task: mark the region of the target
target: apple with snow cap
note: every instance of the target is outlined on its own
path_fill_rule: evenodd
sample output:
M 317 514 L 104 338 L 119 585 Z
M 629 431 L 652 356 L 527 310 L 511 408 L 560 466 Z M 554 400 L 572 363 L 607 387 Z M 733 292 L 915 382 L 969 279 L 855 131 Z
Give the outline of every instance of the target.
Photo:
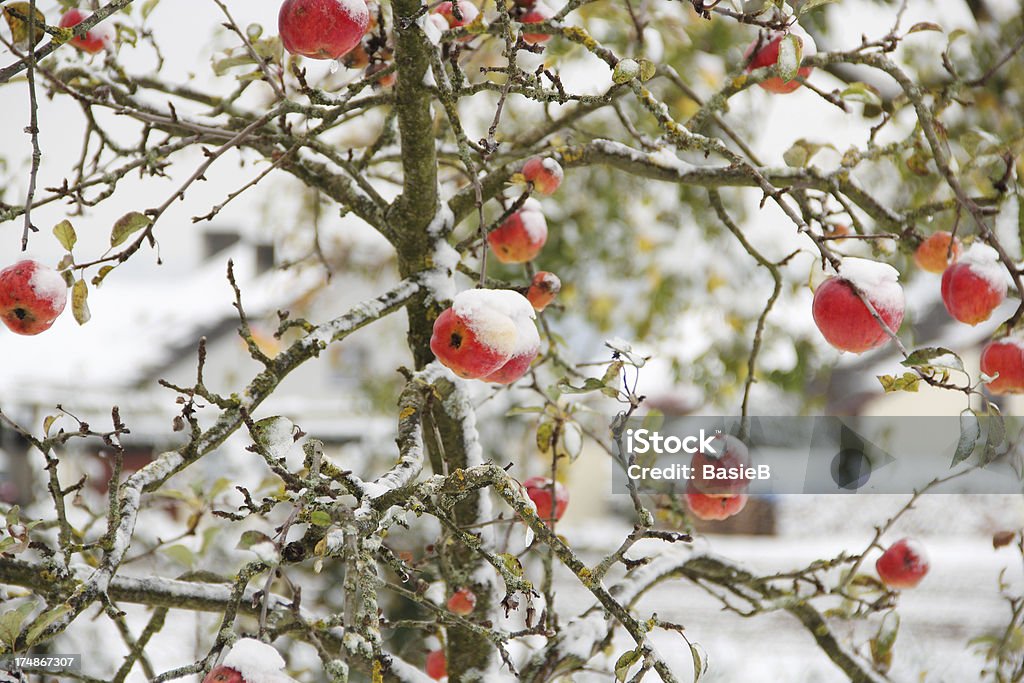
M 697 489 L 692 481 L 688 483 L 685 498 L 688 507 L 693 515 L 702 520 L 709 521 L 721 521 L 740 513 L 747 503 L 748 497 L 746 493 L 739 493 L 728 495 L 717 495 L 704 493 Z
M 114 32 L 109 24 L 101 23 L 88 30 L 83 37 L 74 37 L 68 43 L 85 53 L 95 54 L 107 49 L 112 49 L 114 38 Z M 73 28 L 91 16 L 74 7 L 63 14 L 59 22 L 59 28 Z
M 533 157 L 524 164 L 522 173 L 526 181 L 532 184 L 535 190 L 543 195 L 551 195 L 558 189 L 564 177 L 564 172 L 558 161 L 550 157 Z
M 891 588 L 903 589 L 912 588 L 918 585 L 929 570 L 929 561 L 923 546 L 914 539 L 904 538 L 891 545 L 876 562 L 876 569 L 882 581 Z
M 535 310 L 539 312 L 542 311 L 554 300 L 561 289 L 561 281 L 555 274 L 545 271 L 539 271 L 533 277 L 526 294 L 527 298 Z
M 513 213 L 497 228 L 487 235 L 487 241 L 497 259 L 503 263 L 525 263 L 535 258 L 546 242 L 548 234 L 546 221 L 539 202 L 531 198 L 526 200 L 521 209 Z
M 33 260 L 24 260 L 0 271 L 0 318 L 11 331 L 23 335 L 35 335 L 49 329 L 66 305 L 67 293 L 67 285 L 59 273 Z
M 369 28 L 370 14 L 365 0 L 285 0 L 280 9 L 278 18 L 279 32 L 283 46 L 290 53 L 316 59 L 337 59 L 356 47 Z
M 792 36 L 798 46 L 796 58 L 798 63 L 804 58 L 816 54 L 816 46 L 812 37 L 798 25 L 794 24 L 786 31 L 775 31 L 763 32 L 747 47 L 744 56 L 747 61 L 746 72 L 751 72 L 756 69 L 774 66 L 778 62 L 782 41 Z M 778 94 L 792 93 L 801 86 L 801 82 L 795 78 L 787 81 L 777 76 L 760 81 L 758 85 L 765 90 Z M 797 72 L 798 76 L 805 79 L 812 73 L 813 67 L 800 67 Z
M 989 376 L 998 376 L 985 384 L 987 388 L 992 394 L 1009 394 L 1024 393 L 1024 338 L 1016 336 L 1009 336 L 998 340 L 992 341 L 986 345 L 982 352 L 980 363 L 981 372 Z
M 550 526 L 553 521 L 560 520 L 566 511 L 569 501 L 568 491 L 561 483 L 542 476 L 537 476 L 525 480 L 523 484 L 528 496 L 536 507 L 538 516 Z
M 861 291 L 890 330 L 897 332 L 903 320 L 905 303 L 903 291 L 898 281 L 898 272 L 887 264 L 859 258 L 847 257 L 842 262 L 839 275 L 829 278 L 818 287 L 814 295 L 812 310 L 814 322 L 830 345 L 842 351 L 861 353 L 885 344 L 891 337 L 872 315 L 870 311 L 854 290 L 854 285 Z
M 943 273 L 950 264 L 957 261 L 962 251 L 962 246 L 958 238 L 945 231 L 939 231 L 932 234 L 919 245 L 914 254 L 915 263 L 923 270 L 933 273 Z
M 215 667 L 203 678 L 203 683 L 298 683 L 293 679 L 284 673 L 285 662 L 276 649 L 269 645 L 253 638 L 243 638 L 236 642 L 221 665 Z
M 540 348 L 540 340 L 534 320 L 535 312 L 529 301 L 522 294 L 509 290 L 476 289 L 464 291 L 455 297 L 452 307 L 443 311 L 434 324 L 429 347 L 441 363 L 463 378 L 506 384 L 513 382 L 525 374 Z
M 474 21 L 479 15 L 479 10 L 477 6 L 468 0 L 458 0 L 457 3 L 450 1 L 443 2 L 434 9 L 433 13 L 444 18 L 447 24 L 446 28 L 456 28 L 468 25 Z M 456 14 L 456 4 L 461 19 Z M 462 40 L 472 39 L 467 37 Z
M 947 268 L 943 274 L 941 284 L 941 294 L 944 305 L 952 317 L 961 322 L 972 325 L 976 325 L 989 319 L 992 313 L 1004 300 L 1007 292 L 1007 278 L 1005 270 L 1000 264 L 998 254 L 991 246 L 978 242 L 971 245 L 957 262 Z

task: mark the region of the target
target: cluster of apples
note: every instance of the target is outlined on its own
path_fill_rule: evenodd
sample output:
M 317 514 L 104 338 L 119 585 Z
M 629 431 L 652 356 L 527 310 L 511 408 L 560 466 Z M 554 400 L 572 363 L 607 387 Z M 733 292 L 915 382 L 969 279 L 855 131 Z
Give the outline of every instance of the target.
M 861 353 L 885 344 L 890 337 L 857 294 L 855 287 L 863 293 L 880 318 L 894 332 L 898 331 L 904 316 L 905 302 L 897 271 L 887 264 L 849 257 L 843 260 L 841 273 L 826 280 L 815 291 L 812 310 L 815 323 L 827 341 L 838 350 Z M 965 250 L 959 240 L 948 232 L 939 231 L 933 234 L 921 243 L 914 254 L 915 263 L 925 271 L 942 274 L 940 293 L 945 309 L 956 321 L 975 326 L 987 320 L 1007 296 L 1007 278 L 996 251 L 979 240 Z M 1024 338 L 1009 336 L 988 343 L 982 352 L 981 371 L 989 376 L 999 375 L 986 385 L 993 394 L 1024 393 Z
M 748 500 L 747 489 L 750 481 L 744 474 L 751 463 L 747 447 L 741 440 L 731 435 L 719 434 L 711 440 L 709 452 L 700 451 L 694 454 L 691 463 L 695 476 L 688 481 L 685 499 L 688 507 L 693 515 L 700 519 L 708 521 L 722 521 L 742 511 Z M 740 472 L 743 476 L 732 478 L 710 475 L 706 468 L 711 468 L 714 473 Z
M 48 329 L 65 308 L 67 297 L 67 284 L 59 273 L 33 260 L 22 260 L 0 271 L 0 318 L 11 331 L 23 335 L 36 335 Z

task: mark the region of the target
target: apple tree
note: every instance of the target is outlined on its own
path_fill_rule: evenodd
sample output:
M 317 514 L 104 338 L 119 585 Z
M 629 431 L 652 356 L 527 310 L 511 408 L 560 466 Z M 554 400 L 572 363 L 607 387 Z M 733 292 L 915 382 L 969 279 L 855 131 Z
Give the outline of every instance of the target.
M 692 547 L 692 520 L 731 518 L 747 505 L 746 489 L 654 494 L 630 486 L 616 512 L 632 529 L 591 558 L 558 531 L 575 459 L 584 448 L 600 449 L 616 468 L 632 464 L 617 446 L 625 420 L 648 413 L 638 382 L 656 361 L 673 384 L 692 388 L 682 408 L 741 416 L 826 410 L 831 349 L 877 353 L 887 367 L 872 393 L 937 387 L 963 399 L 965 459 L 981 437 L 978 419 L 1001 420 L 999 395 L 1024 391 L 1024 344 L 1017 336 L 1024 313 L 1022 270 L 1021 167 L 1024 19 L 1013 3 L 856 2 L 864 26 L 844 25 L 848 2 L 671 0 L 449 2 L 300 0 L 270 3 L 30 0 L 4 3 L 3 112 L 20 148 L 6 147 L 0 226 L 5 271 L 0 277 L 0 316 L 15 333 L 43 334 L 63 306 L 83 326 L 103 286 L 132 266 L 157 269 L 161 248 L 196 228 L 174 217 L 185 205 L 199 225 L 238 205 L 257 217 L 264 198 L 300 199 L 296 220 L 275 237 L 306 245 L 278 267 L 336 273 L 318 230 L 333 217 L 386 243 L 388 287 L 356 307 L 309 319 L 283 310 L 270 352 L 246 316 L 246 292 L 228 267 L 243 348 L 259 370 L 235 387 L 209 386 L 205 340 L 198 339 L 195 381 L 161 384 L 178 414 L 166 430 L 176 444 L 136 470 L 124 466 L 126 425 L 112 396 L 107 426 L 75 419 L 74 395 L 61 402 L 61 424 L 28 424 L 0 415 L 41 462 L 40 499 L 25 508 L 5 506 L 0 557 L 0 653 L 62 644 L 94 616 L 122 638 L 129 653 L 109 669 L 64 672 L 78 680 L 241 680 L 253 660 L 281 673 L 298 647 L 315 652 L 320 664 L 302 680 L 550 680 L 598 670 L 605 680 L 694 680 L 709 668 L 696 631 L 637 606 L 644 594 L 675 581 L 694 587 L 743 616 L 788 613 L 850 681 L 886 681 L 898 625 L 895 598 L 928 570 L 913 545 L 892 546 L 875 579 L 866 574 L 888 532 L 924 491 L 876 527 L 867 545 L 774 575 Z M 386 377 L 368 374 L 363 388 L 390 422 L 394 446 L 381 470 L 353 471 L 290 420 L 261 409 L 289 375 L 393 317 L 403 319 L 405 349 Z M 212 549 L 217 565 L 183 575 L 169 560 L 153 576 L 133 573 L 132 559 L 171 545 L 146 525 L 166 512 L 164 492 L 192 487 L 200 511 L 178 524 L 182 539 L 214 528 L 240 548 Z M 944 274 L 933 286 L 957 326 L 1001 320 L 977 369 L 913 326 L 902 283 L 922 269 Z M 177 610 L 207 614 L 202 656 L 156 671 L 146 651 Z M 981 639 L 989 681 L 1021 681 L 1023 599 L 1009 593 L 1006 633 Z M 203 482 L 195 465 L 214 462 L 240 433 L 271 494 Z M 103 445 L 113 465 L 105 494 L 67 480 L 61 456 L 80 439 Z M 160 31 L 161 19 L 187 5 L 207 5 L 198 35 L 217 34 L 212 43 Z M 80 148 L 53 149 L 38 113 L 46 106 L 82 135 Z M 210 208 L 191 199 L 233 162 L 247 176 Z M 209 73 L 174 79 L 166 73 L 183 40 L 209 60 Z M 171 188 L 156 206 L 140 206 L 130 188 L 134 178 Z M 60 260 L 17 266 L 18 254 L 42 243 L 61 246 Z M 116 215 L 98 248 L 81 227 L 104 209 Z M 694 666 L 681 668 L 653 640 L 671 633 Z M 870 623 L 873 635 L 859 640 L 839 634 L 835 618 Z M 559 600 L 556 588 L 567 580 L 587 593 L 585 605 Z M 789 132 L 766 123 L 775 104 L 790 107 Z M 63 176 L 44 177 L 49 157 L 63 158 Z M 148 608 L 141 623 L 121 611 L 127 603 Z M 525 435 L 537 445 L 497 458 Z M 1000 538 L 1000 546 L 1024 548 L 1019 531 Z M 725 451 L 742 465 L 742 443 Z M 36 217 L 61 211 L 52 228 Z

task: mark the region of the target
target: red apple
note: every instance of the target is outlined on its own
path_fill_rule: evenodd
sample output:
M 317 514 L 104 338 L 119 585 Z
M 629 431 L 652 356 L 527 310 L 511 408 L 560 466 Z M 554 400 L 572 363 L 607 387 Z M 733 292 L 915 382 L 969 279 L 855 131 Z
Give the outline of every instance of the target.
M 997 378 L 985 384 L 992 394 L 1001 394 L 1024 393 L 1024 340 L 1017 337 L 1007 337 L 999 340 L 993 341 L 986 345 L 981 355 L 980 368 L 983 373 L 990 376 L 998 374 Z
M 550 20 L 555 14 L 553 10 L 542 2 L 542 0 L 537 0 L 529 10 L 520 18 L 520 22 L 524 24 L 535 23 L 541 23 Z M 523 33 L 523 40 L 530 44 L 538 44 L 548 41 L 552 36 L 548 34 L 536 33 Z
M 429 652 L 426 659 L 426 672 L 428 676 L 436 680 L 440 680 L 447 676 L 447 665 L 445 652 L 439 649 Z
M 539 345 L 519 355 L 511 357 L 504 365 L 482 379 L 487 382 L 505 385 L 511 384 L 523 377 L 529 370 L 534 359 L 539 354 Z
M 529 288 L 526 295 L 531 304 L 536 311 L 542 311 L 555 299 L 561 288 L 561 283 L 559 278 L 555 274 L 545 271 L 539 271 L 533 277 Z
M 950 264 L 957 261 L 961 253 L 961 242 L 950 233 L 945 231 L 939 231 L 932 234 L 919 245 L 914 254 L 915 263 L 923 270 L 934 273 L 943 273 Z M 950 252 L 950 244 L 952 240 L 952 249 Z
M 686 503 L 693 515 L 702 520 L 709 521 L 721 521 L 738 514 L 745 506 L 748 499 L 747 494 L 723 495 L 712 495 L 701 492 L 693 486 L 692 480 L 687 486 L 686 497 Z
M 483 377 L 492 373 L 508 362 L 508 356 L 497 349 L 482 343 L 469 324 L 455 313 L 450 307 L 444 311 L 435 321 L 430 342 L 431 350 L 441 363 L 462 377 L 472 379 Z
M 533 157 L 524 164 L 522 172 L 526 181 L 533 184 L 534 189 L 542 195 L 551 195 L 559 188 L 564 176 L 564 172 L 560 164 L 553 158 Z
M 523 484 L 528 496 L 533 502 L 537 509 L 537 515 L 550 526 L 552 525 L 552 516 L 555 521 L 560 520 L 564 514 L 569 502 L 569 495 L 567 489 L 560 483 L 545 477 L 537 476 L 525 480 Z
M 477 599 L 474 593 L 470 589 L 462 588 L 453 593 L 447 603 L 448 610 L 455 614 L 463 616 L 471 614 L 475 608 Z
M 945 307 L 952 317 L 959 321 L 972 325 L 976 325 L 988 319 L 992 313 L 1004 300 L 1007 292 L 1007 284 L 1006 275 L 999 263 L 998 254 L 990 246 L 980 243 L 974 243 L 964 254 L 958 262 L 948 267 L 943 274 L 941 282 L 941 294 Z
M 497 228 L 487 235 L 488 242 L 497 259 L 503 263 L 524 263 L 536 257 L 546 242 L 548 233 L 546 221 L 538 201 L 528 198 L 522 208 L 511 215 Z
M 82 38 L 73 38 L 68 42 L 79 50 L 92 54 L 100 52 L 113 45 L 114 33 L 109 25 L 100 23 L 87 31 Z M 79 24 L 90 16 L 78 9 L 73 8 L 64 13 L 59 22 L 59 28 L 71 28 Z
M 203 680 L 203 683 L 246 683 L 241 674 L 237 671 L 228 667 L 221 665 L 211 670 Z
M 0 271 L 0 317 L 9 329 L 17 334 L 28 335 L 35 335 L 49 329 L 66 305 L 67 293 L 67 286 L 63 278 L 55 271 L 33 260 L 24 260 Z
M 812 310 L 815 323 L 827 341 L 834 347 L 840 350 L 860 353 L 884 345 L 890 337 L 855 292 L 851 283 L 856 283 L 880 317 L 893 332 L 898 331 L 904 317 L 904 299 L 902 290 L 898 283 L 898 273 L 888 265 L 849 257 L 844 259 L 842 269 L 849 277 L 831 277 L 820 285 L 814 295 Z
M 458 7 L 462 17 L 460 20 L 455 13 L 454 3 L 450 1 L 443 2 L 433 10 L 434 13 L 443 17 L 447 22 L 449 28 L 455 28 L 465 26 L 473 22 L 479 16 L 479 10 L 476 5 L 468 0 L 459 0 Z
M 746 445 L 739 439 L 731 435 L 719 434 L 711 439 L 710 448 L 706 453 L 703 449 L 694 455 L 691 461 L 695 476 L 690 480 L 695 491 L 710 495 L 734 495 L 746 492 L 750 480 L 744 468 L 750 467 L 750 457 Z M 741 476 L 732 477 L 730 470 L 737 470 Z
M 915 540 L 906 538 L 898 541 L 888 548 L 876 562 L 876 569 L 883 583 L 892 588 L 903 589 L 916 587 L 927 573 L 929 569 L 929 561 L 922 545 Z
M 744 56 L 747 60 L 746 72 L 750 72 L 756 69 L 774 66 L 778 61 L 781 42 L 788 34 L 784 32 L 776 31 L 763 34 L 756 39 L 747 47 Z M 801 85 L 800 81 L 796 79 L 785 81 L 780 77 L 772 77 L 757 83 L 760 87 L 770 92 L 781 94 L 788 94 L 798 89 Z M 816 48 L 813 39 L 799 27 L 795 25 L 790 28 L 789 35 L 795 36 L 801 47 L 797 59 L 815 54 Z M 800 67 L 798 71 L 798 76 L 806 79 L 812 72 L 812 67 Z
M 337 59 L 357 46 L 368 29 L 370 21 L 369 11 L 365 0 L 285 0 L 279 11 L 279 32 L 284 48 L 290 53 L 316 59 Z

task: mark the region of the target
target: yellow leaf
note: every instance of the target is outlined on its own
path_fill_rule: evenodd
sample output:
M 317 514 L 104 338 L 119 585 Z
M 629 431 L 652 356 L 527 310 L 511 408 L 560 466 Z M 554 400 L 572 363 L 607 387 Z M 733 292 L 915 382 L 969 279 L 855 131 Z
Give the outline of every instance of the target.
M 30 2 L 15 2 L 9 4 L 3 9 L 4 17 L 10 27 L 13 43 L 18 50 L 25 51 L 29 49 L 28 39 L 29 35 L 29 24 L 26 20 L 30 13 L 31 7 Z M 35 21 L 32 30 L 32 49 L 40 42 L 45 34 L 44 27 L 46 23 L 45 15 L 36 7 L 35 12 Z

